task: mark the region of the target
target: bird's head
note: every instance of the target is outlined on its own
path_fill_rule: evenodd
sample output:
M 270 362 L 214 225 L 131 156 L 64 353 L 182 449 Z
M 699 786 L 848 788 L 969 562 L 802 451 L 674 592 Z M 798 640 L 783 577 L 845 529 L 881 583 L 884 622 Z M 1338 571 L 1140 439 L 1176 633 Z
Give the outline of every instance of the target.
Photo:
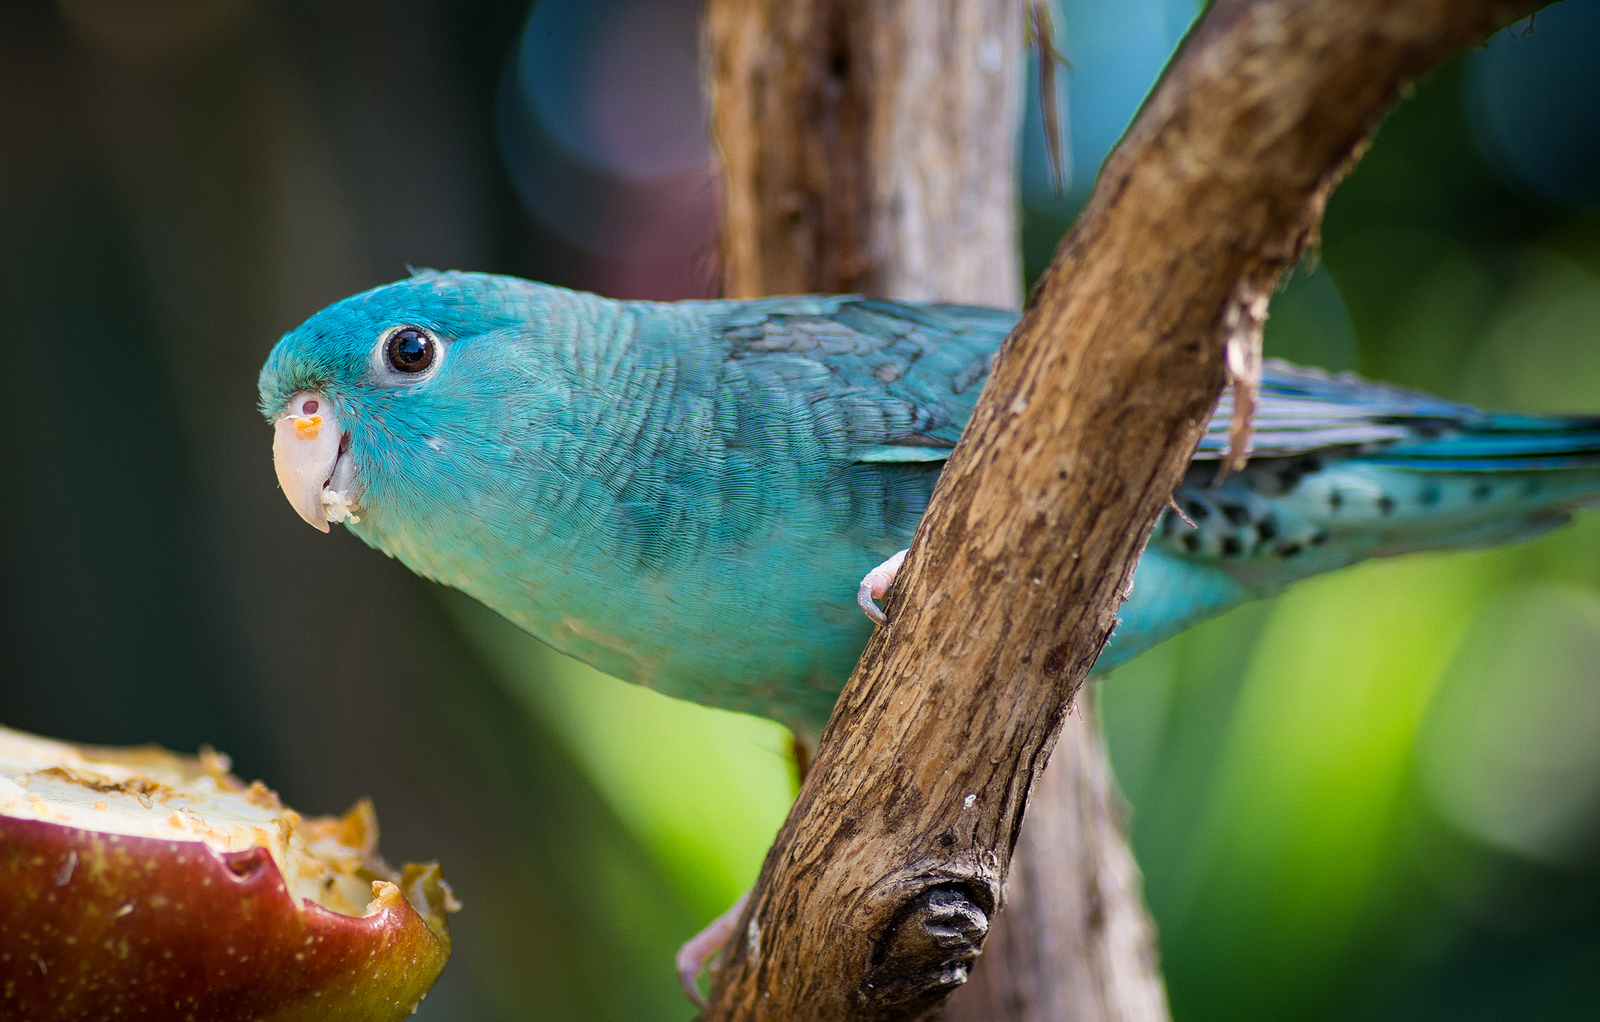
M 418 462 L 436 461 L 448 443 L 462 442 L 463 424 L 492 394 L 505 373 L 495 371 L 507 345 L 493 343 L 513 335 L 525 337 L 542 287 L 515 279 L 481 274 L 428 272 L 348 298 L 325 309 L 282 338 L 270 354 L 259 379 L 261 410 L 274 427 L 274 459 L 278 480 L 289 502 L 304 520 L 325 533 L 337 521 L 359 522 L 370 493 L 387 479 L 405 478 Z

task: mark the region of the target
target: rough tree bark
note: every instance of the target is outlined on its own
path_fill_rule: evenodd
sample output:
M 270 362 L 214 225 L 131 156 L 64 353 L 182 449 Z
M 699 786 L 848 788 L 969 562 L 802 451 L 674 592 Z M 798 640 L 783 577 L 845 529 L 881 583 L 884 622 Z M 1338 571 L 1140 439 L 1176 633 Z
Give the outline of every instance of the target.
M 1540 5 L 1526 0 L 1215 0 L 1103 169 L 1093 198 L 1060 249 L 1003 353 L 925 514 L 880 628 L 847 685 L 805 784 L 764 865 L 717 977 L 711 1019 L 884 1019 L 922 1016 L 964 979 L 999 900 L 1028 790 L 1042 769 L 1072 697 L 1105 641 L 1152 522 L 1175 486 L 1226 379 L 1225 361 L 1249 367 L 1272 284 L 1312 240 L 1328 193 L 1404 85 L 1446 55 Z
M 1017 62 L 1023 36 L 1020 0 L 708 0 L 707 22 L 712 64 L 713 120 L 727 185 L 721 243 L 726 294 L 733 297 L 802 293 L 852 293 L 1016 307 L 1021 290 L 1012 159 L 1019 109 Z
M 1023 81 L 1024 0 L 878 0 L 872 3 L 711 0 L 708 9 L 716 130 L 724 160 L 726 208 L 722 229 L 726 294 L 733 298 L 797 292 L 859 292 L 897 299 L 961 301 L 1015 308 L 1021 297 L 1015 157 Z M 953 997 L 943 1016 L 949 1021 L 1005 1019 L 1162 1022 L 1168 1016 L 1151 926 L 1140 899 L 1138 870 L 1115 819 L 1116 796 L 1092 715 L 1080 714 L 1068 719 L 1064 743 L 1033 791 L 1005 894 L 1006 912 L 996 919 L 971 982 Z

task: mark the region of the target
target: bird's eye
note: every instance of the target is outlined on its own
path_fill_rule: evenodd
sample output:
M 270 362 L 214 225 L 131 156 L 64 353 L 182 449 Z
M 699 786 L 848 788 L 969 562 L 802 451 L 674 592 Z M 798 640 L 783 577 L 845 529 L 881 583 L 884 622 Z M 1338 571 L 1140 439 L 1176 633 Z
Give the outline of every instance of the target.
M 393 332 L 386 345 L 386 354 L 389 364 L 397 371 L 408 374 L 416 374 L 426 371 L 435 361 L 437 345 L 432 336 L 421 327 L 407 326 Z

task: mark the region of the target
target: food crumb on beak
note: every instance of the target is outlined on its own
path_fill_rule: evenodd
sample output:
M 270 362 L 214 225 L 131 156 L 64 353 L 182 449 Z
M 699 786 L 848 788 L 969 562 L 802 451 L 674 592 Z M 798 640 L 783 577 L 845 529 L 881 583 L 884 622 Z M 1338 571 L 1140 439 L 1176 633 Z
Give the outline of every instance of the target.
M 323 417 L 319 415 L 309 415 L 307 416 L 293 416 L 294 426 L 298 439 L 309 441 L 317 439 L 323 422 Z
M 356 505 L 345 492 L 329 487 L 324 489 L 321 496 L 325 510 L 327 522 L 339 523 L 347 520 L 352 523 L 359 524 L 361 520 L 356 511 Z

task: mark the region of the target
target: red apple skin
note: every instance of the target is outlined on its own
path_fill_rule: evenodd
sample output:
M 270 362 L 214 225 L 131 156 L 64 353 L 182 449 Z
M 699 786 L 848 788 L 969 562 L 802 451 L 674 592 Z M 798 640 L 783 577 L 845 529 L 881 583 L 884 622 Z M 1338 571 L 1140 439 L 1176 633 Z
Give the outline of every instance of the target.
M 0 1018 L 12 1022 L 95 1022 L 136 1019 L 206 1022 L 318 1022 L 399 1020 L 408 1016 L 441 972 L 451 948 L 443 913 L 450 899 L 435 865 L 407 866 L 398 891 L 390 890 L 379 911 L 362 918 L 345 917 L 307 901 L 296 905 L 267 849 L 221 854 L 202 843 L 121 836 L 15 817 L 0 817 Z

